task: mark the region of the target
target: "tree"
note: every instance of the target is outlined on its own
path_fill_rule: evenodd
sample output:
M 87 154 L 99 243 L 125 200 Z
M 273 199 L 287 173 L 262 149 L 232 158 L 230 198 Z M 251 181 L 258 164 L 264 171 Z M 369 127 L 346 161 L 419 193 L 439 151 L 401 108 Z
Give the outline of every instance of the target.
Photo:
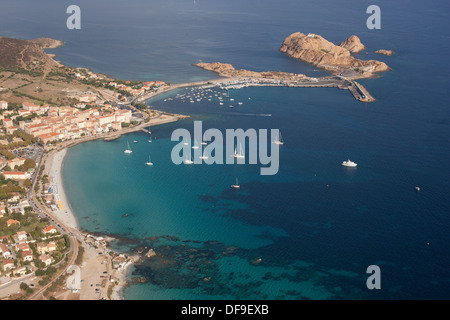
M 26 283 L 22 282 L 19 287 L 20 287 L 21 290 L 27 290 L 29 287 Z
M 24 165 L 26 168 L 26 170 L 31 169 L 36 167 L 36 163 L 35 160 L 31 159 L 27 159 L 24 161 Z
M 31 187 L 32 184 L 30 180 L 25 180 L 24 183 L 24 187 L 27 188 Z

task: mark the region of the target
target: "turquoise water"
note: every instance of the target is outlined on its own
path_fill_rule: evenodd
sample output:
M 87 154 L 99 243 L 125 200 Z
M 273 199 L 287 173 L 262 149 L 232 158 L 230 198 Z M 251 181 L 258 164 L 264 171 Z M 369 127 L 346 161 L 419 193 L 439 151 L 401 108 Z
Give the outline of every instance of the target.
M 318 33 L 336 44 L 356 33 L 368 48 L 360 57 L 385 61 L 392 69 L 380 78 L 360 80 L 378 101 L 370 104 L 358 103 L 348 92 L 336 89 L 248 88 L 230 92 L 230 96 L 245 103 L 232 109 L 206 100 L 193 104 L 167 99 L 184 90 L 158 97 L 148 103 L 161 110 L 192 115 L 190 119 L 152 128 L 152 143 L 144 132 L 130 134 L 112 142 L 96 141 L 76 146 L 69 150 L 64 166 L 63 177 L 69 200 L 82 228 L 91 232 L 108 233 L 121 239 L 114 247 L 133 252 L 140 247 L 153 247 L 159 256 L 134 266 L 131 286 L 124 291 L 125 299 L 449 299 L 449 244 L 450 141 L 448 63 L 449 41 L 448 2 L 438 1 L 426 5 L 419 1 L 398 2 L 378 1 L 382 11 L 382 30 L 370 31 L 366 27 L 368 1 L 197 1 L 195 6 L 192 1 L 79 1 L 83 14 L 82 30 L 77 33 L 65 29 L 65 9 L 69 3 L 46 0 L 37 4 L 29 0 L 19 13 L 16 2 L 5 1 L 0 21 L 2 35 L 26 38 L 46 36 L 67 41 L 64 47 L 53 51 L 65 63 L 129 79 L 181 82 L 217 77 L 190 65 L 198 60 L 228 62 L 239 68 L 296 72 L 319 76 L 326 73 L 279 53 L 278 49 L 284 37 L 296 31 Z M 193 120 L 202 120 L 204 129 L 269 128 L 281 129 L 285 143 L 280 150 L 280 172 L 274 176 L 259 176 L 260 165 L 174 166 L 169 157 L 175 142 L 170 141 L 171 132 L 179 127 L 193 130 Z M 366 267 L 379 264 L 382 274 L 382 290 L 371 291 L 366 288 Z M 345 169 L 339 164 L 348 157 L 359 164 L 356 170 Z M 379 48 L 395 50 L 396 55 L 389 57 L 373 54 Z M 133 150 L 131 156 L 122 153 L 128 140 Z M 237 176 L 241 185 L 241 191 L 230 189 Z M 154 167 L 144 165 L 150 154 Z M 135 281 L 142 276 L 147 279 L 144 285 Z

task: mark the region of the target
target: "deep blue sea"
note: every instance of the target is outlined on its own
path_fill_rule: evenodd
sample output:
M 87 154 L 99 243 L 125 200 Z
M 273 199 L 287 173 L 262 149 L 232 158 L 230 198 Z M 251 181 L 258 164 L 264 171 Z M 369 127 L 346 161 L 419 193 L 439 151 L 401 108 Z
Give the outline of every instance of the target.
M 123 0 L 76 1 L 82 11 L 82 30 L 68 30 L 65 26 L 69 1 L 3 1 L 0 16 L 0 35 L 28 39 L 45 36 L 65 41 L 65 46 L 51 51 L 66 65 L 86 67 L 118 78 L 138 80 L 162 80 L 175 83 L 215 78 L 215 74 L 191 66 L 198 61 L 232 63 L 235 67 L 258 71 L 277 70 L 319 76 L 328 74 L 278 52 L 283 39 L 295 31 L 319 34 L 337 44 L 355 33 L 367 48 L 358 57 L 384 61 L 393 69 L 379 78 L 360 81 L 378 101 L 370 104 L 358 103 L 348 92 L 332 88 L 249 88 L 228 91 L 236 107 L 220 106 L 216 96 L 225 92 L 215 87 L 200 102 L 188 103 L 174 97 L 201 91 L 181 89 L 146 102 L 156 109 L 190 115 L 190 119 L 151 128 L 151 137 L 143 132 L 130 134 L 114 141 L 93 141 L 70 148 L 64 164 L 63 178 L 69 201 L 83 229 L 119 237 L 115 248 L 132 252 L 144 247 L 154 248 L 158 255 L 135 266 L 132 271 L 131 284 L 123 293 L 126 299 L 450 299 L 450 273 L 450 111 L 449 60 L 450 40 L 449 3 L 445 1 L 376 1 L 381 8 L 382 30 L 368 30 L 366 9 L 373 1 L 220 0 Z M 260 176 L 260 165 L 173 165 L 170 156 L 175 143 L 169 140 L 174 129 L 185 128 L 193 132 L 193 122 L 202 120 L 204 129 L 281 129 L 285 143 L 280 148 L 280 170 L 276 176 Z M 366 286 L 368 265 L 379 265 L 381 272 L 381 290 L 369 290 Z M 359 164 L 356 169 L 343 168 L 340 163 L 349 158 Z M 373 53 L 379 49 L 392 49 L 397 53 L 390 57 Z M 239 191 L 230 188 L 237 176 L 241 187 Z M 128 142 L 134 152 L 129 155 L 122 153 Z M 150 155 L 154 166 L 144 165 Z M 139 277 L 145 277 L 145 284 L 138 283 Z

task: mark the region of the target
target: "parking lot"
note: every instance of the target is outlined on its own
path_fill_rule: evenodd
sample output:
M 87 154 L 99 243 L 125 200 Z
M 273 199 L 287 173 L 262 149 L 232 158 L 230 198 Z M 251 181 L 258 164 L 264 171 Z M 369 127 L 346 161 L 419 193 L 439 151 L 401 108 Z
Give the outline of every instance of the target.
M 12 150 L 11 152 L 18 157 L 22 157 L 28 159 L 33 159 L 38 164 L 39 160 L 43 153 L 43 148 L 37 145 L 29 145 L 29 146 Z

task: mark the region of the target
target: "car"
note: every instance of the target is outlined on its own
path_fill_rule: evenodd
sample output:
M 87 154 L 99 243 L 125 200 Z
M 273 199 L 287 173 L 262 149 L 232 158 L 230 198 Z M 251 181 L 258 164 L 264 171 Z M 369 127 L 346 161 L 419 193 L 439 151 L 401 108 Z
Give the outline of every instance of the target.
M 104 271 L 103 274 L 107 274 L 107 271 Z

